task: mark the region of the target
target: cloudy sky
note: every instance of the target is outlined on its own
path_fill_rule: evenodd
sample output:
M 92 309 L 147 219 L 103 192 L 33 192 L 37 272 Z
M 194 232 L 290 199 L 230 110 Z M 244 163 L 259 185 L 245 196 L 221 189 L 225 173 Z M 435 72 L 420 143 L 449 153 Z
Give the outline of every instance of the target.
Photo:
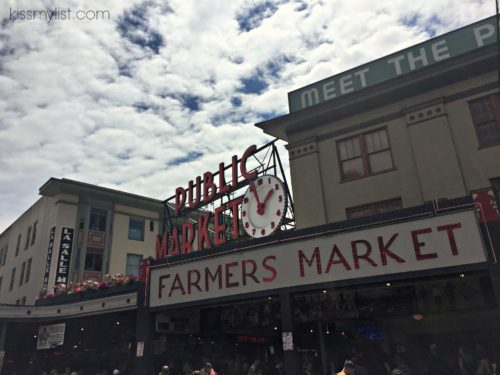
M 22 1 L 2 0 L 0 9 L 0 233 L 38 198 L 38 187 L 51 177 L 68 178 L 162 199 L 172 195 L 175 188 L 207 170 L 216 170 L 220 161 L 229 162 L 232 154 L 240 154 L 251 144 L 261 145 L 272 140 L 252 124 L 287 113 L 287 92 L 326 77 L 494 14 L 496 2 L 475 0 L 319 0 L 208 0 Z M 23 10 L 58 10 L 58 20 L 21 20 Z M 89 18 L 97 11 L 105 11 L 105 20 L 73 19 L 80 10 L 86 11 Z M 282 158 L 287 161 L 285 149 L 280 146 Z M 62 13 L 70 8 L 69 18 Z

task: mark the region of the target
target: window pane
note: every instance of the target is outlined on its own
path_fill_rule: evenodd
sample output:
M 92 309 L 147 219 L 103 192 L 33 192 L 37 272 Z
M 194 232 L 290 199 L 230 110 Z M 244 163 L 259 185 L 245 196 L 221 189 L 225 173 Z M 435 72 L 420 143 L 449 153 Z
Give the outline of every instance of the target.
M 25 249 L 24 247 L 25 251 L 27 248 L 28 250 L 29 244 L 31 233 L 32 227 L 30 226 L 29 225 L 27 232 L 27 234 L 25 244 Z
M 142 256 L 141 255 L 131 254 L 127 254 L 126 273 L 126 275 L 138 275 L 139 273 L 140 265 L 142 260 Z
M 374 214 L 374 209 L 373 205 L 365 205 L 367 206 L 363 206 L 354 208 L 350 208 L 346 209 L 346 213 L 347 219 L 352 219 L 370 216 Z
M 350 160 L 343 162 L 342 163 L 342 170 L 343 178 L 346 179 L 354 178 L 363 176 L 364 175 L 364 171 L 362 158 L 358 158 Z
M 28 283 L 30 278 L 31 267 L 32 263 L 32 259 L 31 257 L 28 261 L 26 270 L 25 283 Z
M 134 240 L 143 241 L 144 239 L 144 229 L 145 221 L 144 219 L 140 219 L 130 218 L 129 221 L 129 227 L 128 238 Z
M 393 168 L 390 152 L 388 149 L 387 151 L 379 152 L 368 156 L 369 159 L 370 169 L 372 173 L 375 173 Z
M 475 101 L 470 103 L 470 108 L 473 120 L 476 125 L 493 120 L 494 120 L 493 109 L 492 111 L 490 97 L 488 96 Z
M 389 148 L 387 134 L 386 129 L 371 133 L 365 135 L 365 140 L 368 154 L 369 153 L 375 152 Z
M 338 144 L 340 156 L 340 160 L 344 160 L 347 159 L 347 152 L 346 141 L 341 141 L 343 142 L 339 142 Z
M 102 271 L 103 258 L 103 254 L 102 249 L 90 248 L 87 251 L 85 259 L 85 270 L 88 271 L 98 271 L 98 272 Z
M 107 212 L 106 210 L 98 209 L 92 209 L 91 212 L 89 227 L 90 230 L 99 231 L 105 231 L 106 229 L 106 222 Z
M 33 228 L 31 240 L 31 244 L 30 246 L 34 244 L 36 239 L 37 229 L 37 223 L 36 221 L 33 225 Z
M 393 211 L 402 208 L 402 204 L 401 199 L 396 199 L 394 200 L 388 201 L 375 204 L 374 206 L 375 210 L 375 213 L 384 213 Z
M 488 145 L 498 143 L 500 143 L 500 131 L 495 121 L 491 121 L 477 126 L 477 133 L 480 145 Z

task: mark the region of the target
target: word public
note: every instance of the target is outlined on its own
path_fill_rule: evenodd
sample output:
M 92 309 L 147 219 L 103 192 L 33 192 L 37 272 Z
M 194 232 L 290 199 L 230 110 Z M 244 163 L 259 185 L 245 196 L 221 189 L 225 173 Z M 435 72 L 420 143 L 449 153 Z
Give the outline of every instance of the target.
M 175 226 L 161 235 L 157 235 L 156 244 L 156 258 L 160 259 L 169 256 L 187 253 L 199 250 L 207 250 L 215 246 L 223 245 L 227 240 L 223 235 L 227 229 L 227 224 L 222 218 L 223 211 L 230 210 L 232 215 L 232 239 L 239 239 L 239 227 L 238 210 L 243 200 L 241 196 L 215 208 L 214 212 L 206 211 L 192 218 L 199 221 L 194 223 L 189 220 L 185 220 L 181 227 Z M 248 172 L 247 162 L 250 157 L 255 154 L 257 150 L 256 146 L 252 145 L 245 151 L 240 160 L 235 154 L 232 158 L 231 164 L 227 166 L 220 162 L 218 173 L 206 172 L 201 176 L 196 177 L 195 182 L 191 179 L 188 184 L 188 188 L 178 187 L 175 192 L 174 201 L 174 217 L 180 217 L 188 210 L 192 211 L 212 202 L 223 194 L 227 194 L 237 189 L 241 181 L 251 182 L 257 175 L 257 171 Z M 230 168 L 231 180 L 226 182 L 225 171 Z M 209 227 L 214 231 L 214 239 L 212 244 L 209 235 Z

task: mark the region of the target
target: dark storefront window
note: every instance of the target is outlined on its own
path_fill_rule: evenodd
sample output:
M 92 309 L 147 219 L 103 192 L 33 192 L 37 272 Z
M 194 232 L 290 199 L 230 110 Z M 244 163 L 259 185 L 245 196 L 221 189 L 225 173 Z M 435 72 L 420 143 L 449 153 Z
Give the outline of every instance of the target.
M 500 143 L 500 128 L 499 119 L 500 103 L 497 95 L 490 95 L 469 102 L 469 106 L 474 126 L 475 126 L 478 140 L 480 146 L 491 146 Z

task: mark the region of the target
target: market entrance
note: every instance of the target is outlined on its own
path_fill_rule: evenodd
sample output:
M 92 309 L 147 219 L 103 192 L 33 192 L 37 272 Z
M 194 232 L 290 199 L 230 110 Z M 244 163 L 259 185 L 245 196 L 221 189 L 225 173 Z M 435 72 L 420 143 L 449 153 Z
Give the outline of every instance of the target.
M 218 304 L 209 306 L 170 310 L 156 313 L 156 330 L 154 358 L 155 370 L 168 363 L 172 375 L 191 375 L 193 370 L 200 370 L 206 362 L 210 362 L 218 374 L 248 374 L 253 364 L 257 375 L 258 370 L 265 374 L 280 374 L 283 366 L 283 356 L 281 338 L 281 324 L 280 303 L 278 297 L 270 296 L 262 298 L 227 304 Z

